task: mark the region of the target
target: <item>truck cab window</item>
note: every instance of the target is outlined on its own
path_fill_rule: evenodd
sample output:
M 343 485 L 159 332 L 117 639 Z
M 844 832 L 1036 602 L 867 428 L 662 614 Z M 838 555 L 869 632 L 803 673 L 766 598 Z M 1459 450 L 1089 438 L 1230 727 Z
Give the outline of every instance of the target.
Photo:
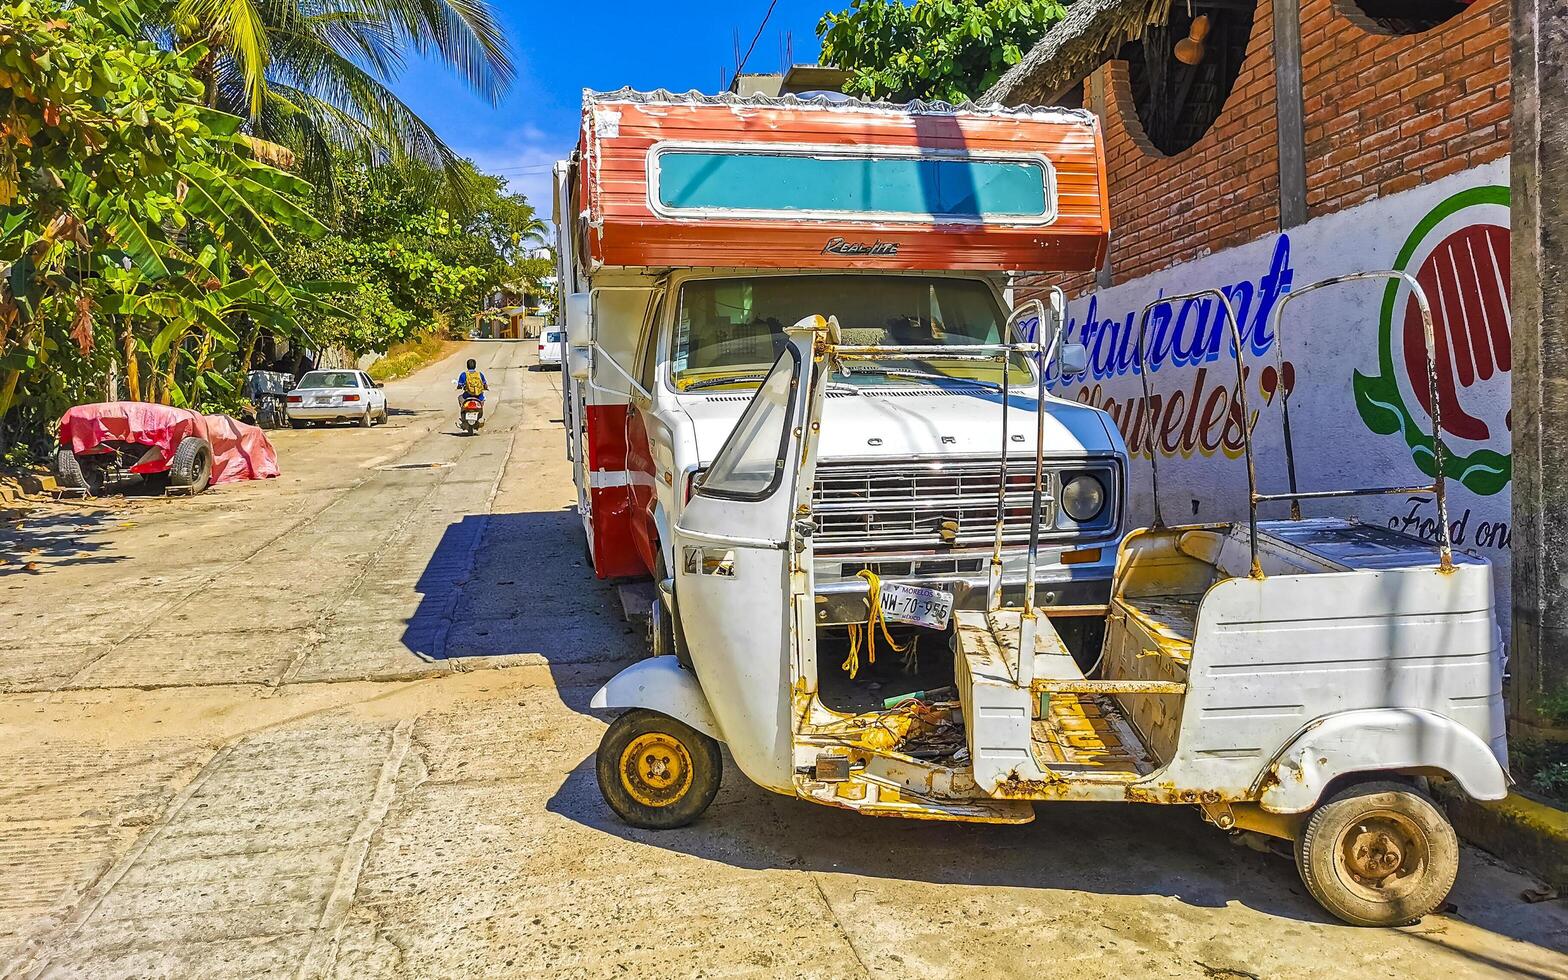
M 1001 342 L 1006 316 L 994 293 L 984 281 L 952 277 L 847 275 L 745 276 L 737 278 L 687 281 L 680 289 L 677 326 L 670 356 L 675 384 L 681 390 L 754 387 L 787 344 L 785 329 L 808 315 L 837 316 L 849 344 L 947 346 Z M 914 358 L 905 355 L 895 360 L 857 363 L 852 374 L 837 379 L 868 386 L 969 382 L 1000 384 L 1002 370 L 1000 364 L 929 356 Z M 1030 377 L 1025 357 L 1015 359 L 1012 382 L 1021 385 Z
M 652 306 L 650 315 L 644 327 L 643 344 L 638 367 L 638 379 L 644 390 L 650 393 L 654 391 L 658 359 L 659 336 L 662 305 L 657 303 Z

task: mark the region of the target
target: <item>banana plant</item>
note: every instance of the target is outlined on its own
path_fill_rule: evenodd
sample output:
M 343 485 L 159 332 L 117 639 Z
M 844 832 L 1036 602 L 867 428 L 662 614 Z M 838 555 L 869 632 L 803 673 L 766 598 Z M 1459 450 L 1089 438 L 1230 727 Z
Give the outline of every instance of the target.
M 309 239 L 325 231 L 306 205 L 312 189 L 301 179 L 259 160 L 239 118 L 208 107 L 193 72 L 206 53 L 200 44 L 172 53 L 146 39 L 144 0 L 106 0 L 85 6 L 56 0 L 0 0 L 0 420 L 18 401 L 36 395 L 66 397 L 60 382 L 99 388 L 106 358 L 120 360 L 131 396 L 188 405 L 227 394 L 239 364 L 238 325 L 262 323 L 297 340 L 304 336 L 294 311 L 302 303 L 319 303 L 318 289 L 286 286 L 271 266 L 282 236 Z

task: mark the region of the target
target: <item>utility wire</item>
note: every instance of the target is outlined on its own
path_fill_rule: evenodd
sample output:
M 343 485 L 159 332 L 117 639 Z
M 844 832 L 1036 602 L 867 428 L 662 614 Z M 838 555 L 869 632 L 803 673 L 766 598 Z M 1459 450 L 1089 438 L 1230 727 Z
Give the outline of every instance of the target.
M 772 0 L 745 54 L 741 59 L 735 73 L 736 77 L 740 75 L 765 28 L 772 13 L 777 4 L 777 0 Z

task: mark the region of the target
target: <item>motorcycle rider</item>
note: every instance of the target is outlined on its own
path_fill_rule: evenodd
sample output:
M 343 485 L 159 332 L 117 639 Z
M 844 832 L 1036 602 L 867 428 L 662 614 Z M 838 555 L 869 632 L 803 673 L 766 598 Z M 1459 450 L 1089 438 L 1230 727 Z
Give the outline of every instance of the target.
M 471 358 L 466 361 L 466 370 L 460 373 L 456 381 L 456 386 L 460 392 L 460 397 L 468 397 L 475 398 L 482 403 L 485 399 L 485 393 L 488 389 L 488 383 L 483 373 L 477 370 L 475 360 Z
M 485 393 L 488 389 L 488 383 L 483 373 L 477 369 L 476 361 L 471 358 L 466 361 L 466 369 L 460 373 L 456 381 L 460 411 L 463 401 L 470 399 L 477 400 L 480 404 L 482 413 L 485 400 Z

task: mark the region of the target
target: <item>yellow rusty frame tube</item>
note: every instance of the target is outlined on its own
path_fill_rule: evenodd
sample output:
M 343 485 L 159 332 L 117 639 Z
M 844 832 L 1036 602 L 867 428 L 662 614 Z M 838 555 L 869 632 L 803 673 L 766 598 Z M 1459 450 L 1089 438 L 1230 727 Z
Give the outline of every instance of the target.
M 1171 695 L 1176 696 L 1186 695 L 1188 689 L 1186 683 L 1167 681 L 1124 680 L 1046 680 L 1035 680 L 1031 685 L 1031 690 L 1036 693 Z

